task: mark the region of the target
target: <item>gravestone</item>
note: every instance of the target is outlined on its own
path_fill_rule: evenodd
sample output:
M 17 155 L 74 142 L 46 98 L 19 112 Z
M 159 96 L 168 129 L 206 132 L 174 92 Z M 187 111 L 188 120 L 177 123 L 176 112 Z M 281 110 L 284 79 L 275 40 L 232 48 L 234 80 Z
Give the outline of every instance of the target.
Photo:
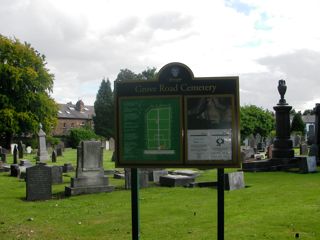
M 52 184 L 59 184 L 63 183 L 62 167 L 60 166 L 50 166 L 51 170 L 52 182 Z
M 105 148 L 107 151 L 110 150 L 110 144 L 108 140 L 104 142 L 105 146 Z
M 22 141 L 19 141 L 18 146 L 18 153 L 19 159 L 23 158 L 23 155 L 24 153 Z
M 267 157 L 268 159 L 272 159 L 273 145 L 274 144 L 272 144 L 268 146 L 267 149 Z
M 181 169 L 177 170 L 169 171 L 170 174 L 175 175 L 181 175 L 188 176 L 194 178 L 198 177 L 201 174 L 197 171 L 189 170 L 185 169 L 187 170 L 183 169 Z
M 308 173 L 317 172 L 317 164 L 315 156 L 310 156 L 306 157 L 299 158 L 300 160 L 300 172 L 304 173 Z
M 191 183 L 194 182 L 194 178 L 189 176 L 181 175 L 173 175 L 169 174 L 165 176 L 160 176 L 160 178 L 159 182 L 161 186 L 174 187 L 183 186 L 187 186 Z
M 100 141 L 82 141 L 79 146 L 77 150 L 77 165 L 76 174 L 75 178 L 71 178 L 71 187 L 65 187 L 65 194 L 68 196 L 83 194 L 102 192 L 109 192 L 113 191 L 114 187 L 109 185 L 108 177 L 104 176 L 103 161 L 103 149 Z
M 63 152 L 62 154 L 63 150 L 62 145 L 60 145 L 58 144 L 56 148 L 56 156 L 63 156 Z
M 236 172 L 227 173 L 224 175 L 225 179 L 225 189 L 228 190 L 235 190 L 245 188 L 244 177 L 243 171 L 240 171 Z
M 32 166 L 32 163 L 28 160 L 22 159 L 24 160 L 20 160 L 19 166 L 30 167 Z
M 139 181 L 139 188 L 145 188 L 149 186 L 148 182 L 149 180 L 149 174 L 148 170 L 144 169 L 138 169 Z M 125 189 L 131 189 L 131 169 L 129 168 L 125 168 Z
M 10 176 L 17 177 L 19 172 L 19 165 L 17 164 L 11 164 L 10 167 Z
M 17 145 L 14 146 L 13 155 L 13 164 L 17 164 L 18 163 L 17 159 L 18 161 L 18 150 Z
M 62 166 L 63 170 L 63 173 L 66 173 L 74 171 L 74 168 L 71 163 L 66 163 Z
M 26 153 L 31 154 L 32 152 L 32 147 L 31 146 L 27 146 L 26 149 Z
M 110 138 L 109 141 L 109 149 L 110 151 L 114 151 L 115 149 L 115 142 L 114 138 Z
M 57 154 L 55 150 L 52 151 L 51 159 L 53 163 L 56 162 L 57 156 Z
M 308 155 L 308 145 L 304 143 L 300 144 L 300 155 Z
M 51 175 L 51 168 L 41 163 L 37 165 L 32 167 L 27 168 L 26 173 L 26 200 L 29 201 L 42 200 L 46 200 L 51 199 L 52 192 Z
M 319 148 L 317 144 L 312 144 L 310 147 L 309 152 L 309 156 L 315 156 L 317 162 L 319 158 Z
M 293 143 L 294 147 L 296 147 L 300 146 L 301 142 L 301 137 L 298 135 L 294 135 L 293 139 Z
M 7 162 L 7 155 L 5 153 L 1 153 L 1 160 L 4 164 L 5 163 Z
M 12 154 L 13 155 L 14 148 L 18 145 L 15 143 L 12 144 L 10 144 L 11 155 Z
M 42 126 L 40 123 L 40 129 L 38 133 L 38 146 L 37 159 L 36 157 L 37 161 L 38 162 L 42 163 L 46 162 L 49 158 L 49 157 L 46 146 L 46 135 L 44 131 L 42 130 Z
M 161 176 L 165 176 L 168 175 L 168 171 L 166 170 L 153 170 L 153 171 L 149 173 L 149 180 L 155 182 L 155 183 L 159 183 L 160 179 Z

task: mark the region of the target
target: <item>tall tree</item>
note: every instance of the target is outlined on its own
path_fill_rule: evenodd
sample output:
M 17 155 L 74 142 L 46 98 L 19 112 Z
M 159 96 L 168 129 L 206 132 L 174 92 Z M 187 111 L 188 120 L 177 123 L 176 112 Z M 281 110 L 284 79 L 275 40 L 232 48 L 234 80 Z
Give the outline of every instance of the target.
M 156 79 L 156 73 L 157 75 L 156 68 L 149 68 L 148 66 L 148 68 L 140 73 L 137 74 L 132 71 L 128 69 L 121 69 L 118 75 L 117 76 L 116 81 L 124 81 L 122 80 L 131 81 L 137 81 L 144 80 L 151 81 Z
M 291 132 L 302 132 L 300 133 L 305 134 L 306 126 L 302 119 L 302 115 L 300 111 L 299 112 L 295 114 L 292 120 L 291 127 Z
M 245 105 L 247 106 L 242 106 L 240 109 L 240 124 L 241 138 L 244 139 L 251 134 L 255 135 L 255 134 L 259 133 L 261 136 L 265 137 L 269 135 L 270 133 L 274 128 L 275 119 L 274 118 L 272 114 L 269 110 L 265 110 L 261 108 L 254 105 Z
M 94 125 L 94 129 L 96 134 L 107 138 L 114 136 L 114 100 L 110 82 L 108 78 L 107 81 L 104 78 L 101 83 L 100 87 L 98 91 L 94 105 L 95 112 L 95 116 L 93 117 Z
M 39 123 L 42 124 L 44 131 L 49 132 L 56 125 L 58 108 L 56 104 L 49 94 L 52 92 L 54 77 L 46 67 L 45 56 L 41 54 L 28 43 L 22 43 L 16 38 L 13 39 L 0 35 L 0 114 L 1 118 L 0 125 L 0 134 L 6 138 L 6 147 L 9 147 L 12 140 L 13 135 L 25 133 L 35 133 L 39 128 Z

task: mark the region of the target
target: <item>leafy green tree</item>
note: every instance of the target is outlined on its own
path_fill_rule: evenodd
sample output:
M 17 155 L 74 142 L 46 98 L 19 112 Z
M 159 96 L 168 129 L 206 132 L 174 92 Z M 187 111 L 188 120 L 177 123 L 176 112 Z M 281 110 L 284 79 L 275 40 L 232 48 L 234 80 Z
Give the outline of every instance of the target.
M 241 137 L 242 141 L 244 139 L 251 134 L 255 135 L 258 133 L 263 137 L 265 137 L 269 135 L 274 128 L 275 120 L 273 114 L 269 110 L 265 110 L 261 108 L 254 105 L 245 105 L 247 106 L 242 106 L 240 109 L 240 129 Z
M 306 109 L 303 113 L 303 115 L 310 115 L 314 114 L 312 109 Z
M 1 118 L 0 125 L 0 134 L 4 136 L 6 141 L 5 145 L 9 148 L 13 135 L 33 133 L 37 132 L 39 128 L 39 123 L 42 123 L 43 128 L 48 134 L 56 124 L 58 107 L 49 94 L 52 92 L 54 77 L 46 67 L 45 56 L 41 54 L 27 43 L 22 43 L 16 38 L 13 39 L 0 35 L 0 114 Z
M 95 104 L 94 102 L 95 116 L 93 117 L 94 125 L 94 129 L 96 134 L 104 137 L 107 138 L 114 136 L 114 99 L 110 81 L 107 78 L 107 81 L 103 79 L 97 94 Z
M 116 81 L 124 81 L 122 80 L 131 81 L 135 81 L 146 80 L 151 81 L 156 79 L 156 73 L 157 75 L 156 68 L 152 67 L 154 68 L 148 68 L 140 73 L 137 74 L 132 71 L 128 69 L 121 69 L 119 74 L 117 76 Z
M 302 119 L 302 115 L 300 111 L 299 112 L 295 114 L 292 120 L 291 127 L 291 132 L 302 132 L 300 133 L 305 134 L 305 130 L 306 126 Z
M 87 128 L 83 127 L 84 128 L 74 128 L 70 130 L 69 141 L 72 148 L 76 148 L 79 144 L 81 141 L 90 140 L 97 140 L 98 138 L 98 137 L 94 132 L 92 129 Z

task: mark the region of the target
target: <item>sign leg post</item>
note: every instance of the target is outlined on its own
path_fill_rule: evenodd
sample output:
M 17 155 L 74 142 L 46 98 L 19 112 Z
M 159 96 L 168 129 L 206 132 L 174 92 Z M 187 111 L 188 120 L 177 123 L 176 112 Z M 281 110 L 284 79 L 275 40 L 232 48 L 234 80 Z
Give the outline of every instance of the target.
M 224 186 L 224 169 L 222 168 L 218 168 L 217 170 L 218 176 L 217 203 L 218 209 L 218 213 L 217 232 L 217 239 L 220 240 L 224 240 Z
M 132 240 L 139 240 L 140 231 L 140 227 L 139 208 L 139 186 L 138 169 L 136 168 L 131 168 L 131 199 L 132 219 Z

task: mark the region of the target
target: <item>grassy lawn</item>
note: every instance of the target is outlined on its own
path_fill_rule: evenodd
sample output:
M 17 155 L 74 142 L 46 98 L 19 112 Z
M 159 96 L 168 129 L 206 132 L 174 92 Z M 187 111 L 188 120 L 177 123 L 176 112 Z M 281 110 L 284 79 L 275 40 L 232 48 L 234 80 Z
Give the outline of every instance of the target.
M 131 212 L 130 191 L 124 189 L 124 180 L 110 178 L 111 185 L 116 185 L 115 192 L 76 196 L 68 198 L 63 197 L 64 187 L 70 184 L 70 178 L 74 173 L 64 174 L 64 184 L 53 185 L 53 199 L 48 201 L 28 202 L 24 200 L 26 195 L 25 182 L 13 177 L 9 177 L 7 173 L 0 173 L 0 239 L 100 239 L 131 240 Z M 295 234 L 299 233 L 300 239 L 320 239 L 320 173 L 310 174 L 303 174 L 283 172 L 269 172 L 265 173 L 245 173 L 246 189 L 225 192 L 225 240 L 295 239 Z M 216 239 L 216 206 L 217 190 L 212 188 L 170 188 L 156 186 L 140 190 L 140 203 L 141 239 L 163 240 L 180 239 L 193 239 L 202 240 Z M 68 161 L 76 166 L 76 150 L 67 149 L 62 157 L 58 157 L 56 165 L 62 165 Z M 216 180 L 216 170 L 205 170 L 196 181 L 203 181 Z M 111 161 L 111 152 L 104 152 L 104 163 L 105 169 L 113 169 L 114 165 Z M 34 155 L 24 157 L 34 162 Z M 13 162 L 10 155 L 7 162 Z

